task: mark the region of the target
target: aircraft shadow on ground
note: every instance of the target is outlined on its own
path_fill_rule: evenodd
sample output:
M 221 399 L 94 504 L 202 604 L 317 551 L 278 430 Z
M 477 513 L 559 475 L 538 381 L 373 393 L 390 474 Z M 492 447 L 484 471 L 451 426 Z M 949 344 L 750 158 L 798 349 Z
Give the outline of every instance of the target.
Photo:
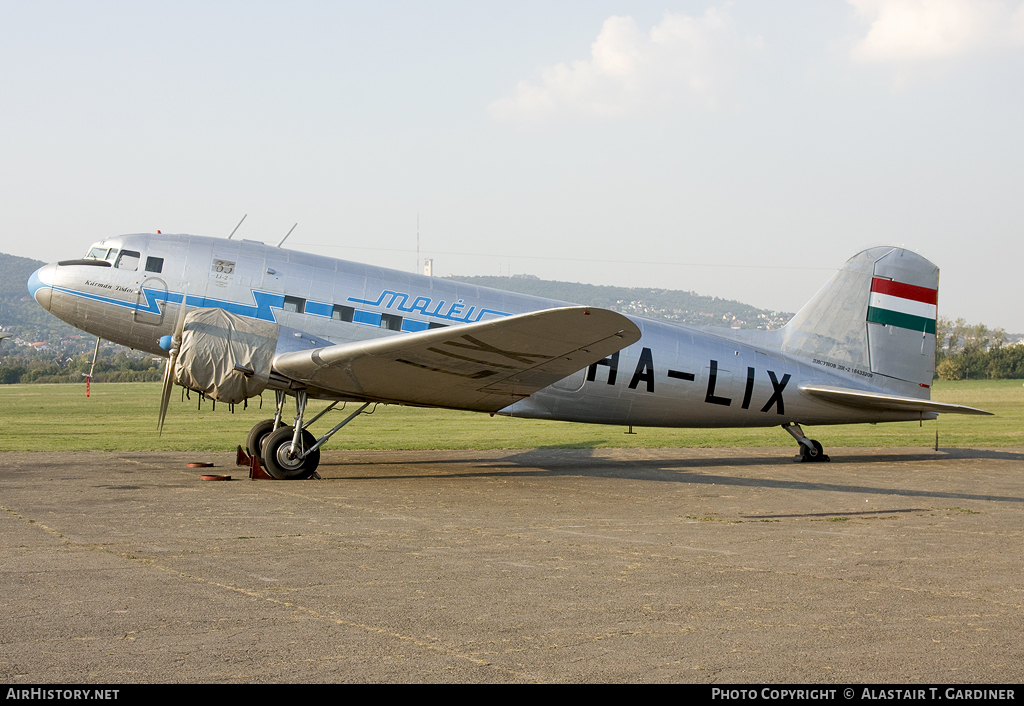
M 496 478 L 523 477 L 535 478 L 569 476 L 708 485 L 871 494 L 903 497 L 1024 503 L 1023 497 L 792 480 L 710 473 L 703 470 L 758 466 L 791 466 L 795 458 L 783 455 L 706 458 L 650 459 L 624 460 L 594 456 L 594 448 L 573 447 L 549 447 L 513 452 L 502 458 L 417 458 L 401 461 L 397 465 L 442 467 L 447 465 L 466 466 L 484 466 L 486 470 L 447 473 L 366 475 L 338 477 L 328 480 L 349 480 L 424 479 L 490 477 Z M 961 449 L 942 449 L 926 452 L 915 450 L 906 453 L 864 454 L 838 457 L 830 464 L 800 464 L 811 478 L 824 470 L 847 464 L 873 464 L 970 460 L 1024 461 L 1024 453 L 993 450 Z M 375 464 L 349 461 L 337 464 L 326 461 L 325 466 L 371 466 Z M 396 465 L 392 458 L 387 465 Z

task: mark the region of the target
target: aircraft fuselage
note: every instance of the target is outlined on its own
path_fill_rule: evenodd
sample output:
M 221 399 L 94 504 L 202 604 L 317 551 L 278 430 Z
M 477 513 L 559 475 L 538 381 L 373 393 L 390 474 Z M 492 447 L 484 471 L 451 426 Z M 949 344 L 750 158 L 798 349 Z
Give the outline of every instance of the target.
M 561 306 L 565 303 L 269 246 L 259 242 L 160 234 L 115 236 L 94 244 L 90 258 L 47 265 L 34 274 L 29 289 L 44 308 L 76 327 L 107 340 L 158 355 L 167 355 L 158 341 L 172 333 L 183 296 L 190 307 L 221 308 L 241 316 L 275 322 L 323 344 L 338 344 L 481 321 Z M 766 333 L 754 344 L 727 330 L 715 332 L 630 315 L 643 334 L 640 341 L 500 411 L 505 415 L 621 425 L 694 427 L 771 426 L 792 422 L 815 424 L 933 419 L 933 413 L 868 410 L 859 411 L 809 397 L 798 390 L 801 383 L 873 390 L 875 373 L 829 360 L 791 358 L 779 352 L 777 334 Z

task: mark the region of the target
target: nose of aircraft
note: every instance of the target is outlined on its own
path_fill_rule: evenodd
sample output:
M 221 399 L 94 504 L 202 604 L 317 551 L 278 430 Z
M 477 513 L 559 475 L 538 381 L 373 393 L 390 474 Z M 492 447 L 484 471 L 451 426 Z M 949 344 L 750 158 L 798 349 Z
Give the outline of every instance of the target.
M 28 289 L 30 293 L 39 304 L 49 312 L 51 302 L 52 286 L 54 279 L 54 275 L 57 265 L 55 264 L 49 264 L 35 271 L 30 277 L 28 281 Z

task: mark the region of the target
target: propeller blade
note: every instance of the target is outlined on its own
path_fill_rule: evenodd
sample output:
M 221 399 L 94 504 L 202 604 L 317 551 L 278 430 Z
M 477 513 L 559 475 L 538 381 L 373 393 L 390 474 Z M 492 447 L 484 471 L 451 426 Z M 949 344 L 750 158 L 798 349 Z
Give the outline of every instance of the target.
M 174 332 L 174 340 L 180 345 L 183 332 L 185 318 L 187 311 L 187 295 L 188 283 L 185 283 L 181 305 L 179 309 Z
M 186 284 L 178 314 L 173 335 L 168 359 L 165 365 L 162 387 L 158 426 L 158 433 L 161 435 L 169 403 L 170 394 L 172 390 L 174 381 L 174 372 L 181 344 L 186 315 L 187 291 L 187 284 Z
M 176 362 L 176 355 L 172 355 L 165 363 L 162 384 L 162 389 L 158 425 L 158 432 L 161 436 L 169 403 L 169 398 L 173 383 L 173 367 Z

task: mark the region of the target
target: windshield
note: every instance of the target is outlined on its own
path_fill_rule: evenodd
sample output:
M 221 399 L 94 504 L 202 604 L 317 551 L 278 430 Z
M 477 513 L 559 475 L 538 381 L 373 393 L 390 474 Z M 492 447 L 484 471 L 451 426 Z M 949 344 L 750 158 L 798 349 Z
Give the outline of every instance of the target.
M 117 252 L 116 248 L 109 248 L 105 246 L 98 245 L 94 245 L 86 256 L 86 259 L 107 260 L 112 262 Z

